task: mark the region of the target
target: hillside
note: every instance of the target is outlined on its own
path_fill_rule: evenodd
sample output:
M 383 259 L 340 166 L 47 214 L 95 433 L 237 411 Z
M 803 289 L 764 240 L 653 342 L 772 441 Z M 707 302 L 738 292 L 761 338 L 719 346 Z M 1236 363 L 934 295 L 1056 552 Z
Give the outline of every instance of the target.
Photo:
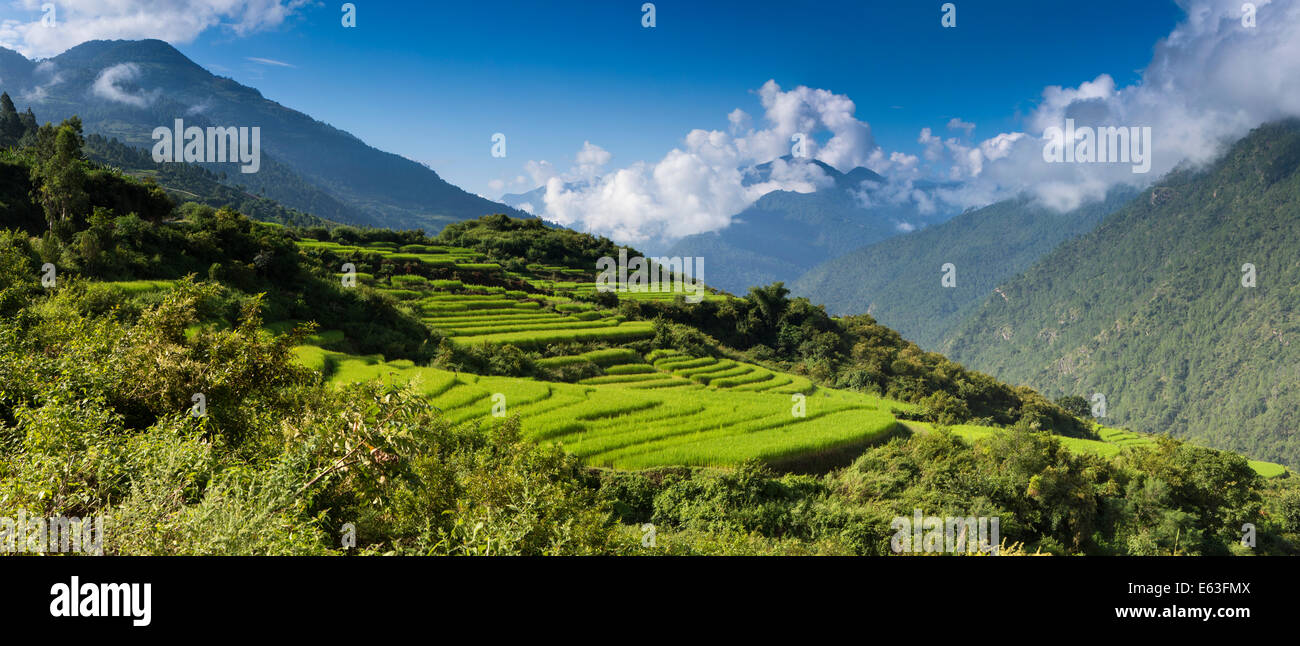
M 790 286 L 793 292 L 825 305 L 830 312 L 839 315 L 867 313 L 924 347 L 935 348 L 1005 280 L 1019 273 L 1061 243 L 1093 229 L 1107 215 L 1131 200 L 1136 191 L 1119 187 L 1104 201 L 1087 204 L 1071 212 L 1059 213 L 1024 198 L 1005 201 L 967 212 L 916 232 L 895 236 L 834 258 L 811 269 Z M 942 267 L 950 262 L 956 267 L 955 287 L 941 285 Z
M 496 212 L 520 214 L 512 209 L 468 193 L 444 181 L 435 172 L 415 162 L 372 148 L 352 135 L 263 97 L 257 90 L 207 72 L 164 41 L 89 41 L 38 64 L 10 51 L 0 57 L 0 77 L 21 108 L 28 107 L 55 123 L 76 114 L 81 118 L 87 133 L 98 134 L 138 147 L 152 147 L 152 130 L 180 119 L 193 126 L 261 126 L 264 163 L 258 173 L 241 174 L 235 164 L 210 165 L 208 169 L 227 176 L 223 182 L 275 200 L 288 207 L 341 223 L 438 230 L 444 224 Z M 122 75 L 117 88 L 133 99 L 115 101 L 91 90 L 101 73 L 116 66 L 129 66 L 135 73 Z
M 1281 468 L 1163 437 L 1100 426 L 1024 387 L 1013 387 L 922 350 L 866 315 L 840 319 L 773 284 L 739 298 L 713 292 L 696 305 L 673 293 L 596 291 L 595 261 L 620 249 L 605 239 L 498 214 L 447 226 L 436 238 L 419 231 L 281 226 L 197 203 L 175 205 L 160 187 L 82 160 L 78 121 L 27 132 L 0 162 L 30 190 L 5 192 L 0 228 L 0 516 L 21 508 L 38 515 L 109 515 L 114 529 L 103 544 L 108 554 L 890 554 L 891 519 L 921 506 L 940 514 L 968 510 L 1002 519 L 1003 554 L 1243 554 L 1238 528 L 1248 521 L 1259 527 L 1258 555 L 1300 552 L 1300 480 Z M 336 537 L 347 523 L 356 529 L 357 547 L 340 548 Z M 657 526 L 658 544 L 640 541 L 645 523 Z
M 135 177 L 155 182 L 174 199 L 180 202 L 192 201 L 217 208 L 230 207 L 257 220 L 295 226 L 335 226 L 335 223 L 312 214 L 317 213 L 348 214 L 347 210 L 325 194 L 305 185 L 303 192 L 313 194 L 304 198 L 310 209 L 309 213 L 287 208 L 279 203 L 263 196 L 250 194 L 238 186 L 230 186 L 224 178 L 209 171 L 199 164 L 153 162 L 147 151 L 98 135 L 86 137 L 85 151 L 88 158 L 97 163 L 115 168 Z
M 1000 285 L 1005 298 L 990 296 L 941 348 L 962 362 L 1012 382 L 1032 384 L 1050 394 L 1106 395 L 1108 422 L 1159 432 L 1296 466 L 1300 462 L 1300 381 L 1297 377 L 1300 286 L 1300 172 L 1300 124 L 1291 121 L 1258 127 L 1209 169 L 1175 171 L 1092 231 L 1059 247 L 1021 275 Z M 1242 286 L 1247 263 L 1257 271 L 1254 287 Z

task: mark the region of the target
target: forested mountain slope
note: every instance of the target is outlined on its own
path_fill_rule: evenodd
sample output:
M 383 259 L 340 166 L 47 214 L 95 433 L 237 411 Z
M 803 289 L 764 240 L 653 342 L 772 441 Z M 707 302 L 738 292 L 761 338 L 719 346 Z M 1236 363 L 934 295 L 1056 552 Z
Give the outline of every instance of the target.
M 829 260 L 811 269 L 792 285 L 792 292 L 824 305 L 834 314 L 868 313 L 923 347 L 937 348 L 944 336 L 980 305 L 1002 281 L 1022 271 L 1062 242 L 1087 232 L 1137 193 L 1130 188 L 1117 188 L 1103 201 L 1086 204 L 1071 212 L 1059 213 L 1023 197 L 973 210 L 915 232 L 892 237 Z M 943 266 L 952 263 L 956 279 L 953 288 L 942 285 Z
M 968 365 L 1016 383 L 1030 384 L 1054 395 L 1105 395 L 1109 422 L 1174 435 L 1292 465 L 1300 464 L 1300 260 L 1300 123 L 1290 121 L 1260 126 L 1208 169 L 1175 171 L 1103 222 L 1095 231 L 1066 243 L 999 289 L 1005 297 L 993 294 L 943 345 L 941 350 Z

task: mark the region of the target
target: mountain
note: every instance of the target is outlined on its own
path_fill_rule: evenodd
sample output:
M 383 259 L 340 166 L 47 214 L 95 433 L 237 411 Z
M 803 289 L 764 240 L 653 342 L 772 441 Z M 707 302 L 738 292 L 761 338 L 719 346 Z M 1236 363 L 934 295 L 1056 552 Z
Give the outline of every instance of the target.
M 913 202 L 895 203 L 880 196 L 885 178 L 862 167 L 844 174 L 820 162 L 810 160 L 831 178 L 832 185 L 810 193 L 775 191 L 764 195 L 748 208 L 733 217 L 730 225 L 723 230 L 689 236 L 678 240 L 665 254 L 669 256 L 706 258 L 706 279 L 711 285 L 735 293 L 744 293 L 749 287 L 769 284 L 777 281 L 792 282 L 822 261 L 914 228 L 943 220 L 947 213 L 922 213 Z M 765 181 L 771 164 L 759 165 L 746 181 L 750 183 Z
M 731 224 L 724 230 L 694 235 L 669 243 L 647 242 L 640 245 L 653 255 L 706 258 L 705 273 L 709 284 L 733 293 L 745 293 L 749 287 L 794 280 L 820 261 L 928 222 L 941 221 L 942 217 L 922 214 L 911 204 L 897 204 L 877 198 L 887 179 L 868 169 L 859 167 L 844 173 L 821 161 L 796 159 L 788 155 L 780 159 L 782 172 L 806 163 L 826 178 L 825 186 L 814 192 L 772 191 L 732 218 Z M 542 186 L 526 192 L 502 195 L 500 202 L 536 215 L 544 211 L 547 188 Z M 775 160 L 746 169 L 741 185 L 751 186 L 772 180 L 779 164 Z M 564 184 L 565 191 L 581 190 L 589 184 L 584 180 Z M 935 184 L 919 183 L 917 189 L 934 188 Z M 863 197 L 878 205 L 867 207 Z M 814 170 L 801 169 L 806 174 Z
M 543 185 L 529 191 L 522 193 L 504 194 L 499 201 L 504 204 L 534 215 L 541 213 L 545 210 L 545 200 L 547 192 L 547 186 Z M 589 186 L 589 181 L 583 181 L 564 182 L 563 191 L 578 191 L 583 190 Z
M 508 194 L 502 195 L 499 201 L 502 203 L 522 211 L 535 214 L 544 210 L 544 202 L 547 189 L 546 186 L 541 186 L 523 193 Z
M 433 170 L 402 157 L 373 148 L 352 135 L 263 97 L 257 90 L 209 73 L 167 43 L 156 40 L 134 41 L 89 41 L 38 64 L 8 50 L 0 51 L 0 78 L 18 105 L 31 107 L 42 119 L 57 122 L 75 114 L 82 118 L 87 133 L 100 134 L 139 147 L 152 147 L 152 130 L 183 118 L 187 126 L 261 126 L 263 163 L 260 172 L 243 175 L 233 163 L 209 170 L 227 173 L 223 181 L 320 217 L 351 224 L 437 230 L 448 223 L 492 213 L 522 214 L 514 209 L 465 192 L 443 180 Z
M 934 347 L 1004 281 L 1022 271 L 1062 242 L 1092 230 L 1102 219 L 1134 197 L 1135 189 L 1116 189 L 1103 201 L 1087 204 L 1069 213 L 1057 213 L 1024 196 L 970 211 L 916 232 L 895 236 L 824 262 L 802 275 L 791 287 L 793 292 L 825 305 L 832 314 L 845 315 L 866 313 L 924 347 Z M 956 283 L 952 288 L 941 285 L 941 268 L 950 262 L 956 269 Z
M 940 349 L 964 364 L 1011 382 L 1027 383 L 1049 395 L 1105 395 L 1107 422 L 1173 435 L 1297 466 L 1300 459 L 1300 279 L 1300 172 L 1300 121 L 1291 120 L 1258 127 L 1206 170 L 1178 169 L 1087 234 L 1066 243 L 999 288 L 1002 296 L 989 296 Z M 1247 263 L 1255 270 L 1254 287 L 1248 285 Z

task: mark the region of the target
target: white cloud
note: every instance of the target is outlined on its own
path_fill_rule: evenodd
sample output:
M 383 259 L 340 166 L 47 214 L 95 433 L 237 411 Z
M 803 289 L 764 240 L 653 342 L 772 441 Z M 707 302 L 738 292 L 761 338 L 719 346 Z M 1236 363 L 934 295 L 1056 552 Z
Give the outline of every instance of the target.
M 672 149 L 658 162 L 640 162 L 606 173 L 603 168 L 613 156 L 602 148 L 585 141 L 570 171 L 561 174 L 547 161 L 529 161 L 524 170 L 546 189 L 543 215 L 549 219 L 628 243 L 654 239 L 667 240 L 726 227 L 736 214 L 765 194 L 775 190 L 810 192 L 832 184 L 832 180 L 821 168 L 804 160 L 787 161 L 780 158 L 791 155 L 792 137 L 797 133 L 805 134 L 808 156 L 845 172 L 880 156 L 868 124 L 855 118 L 855 104 L 846 96 L 802 86 L 786 91 L 770 80 L 756 92 L 764 110 L 762 127 L 754 128 L 752 116 L 737 108 L 727 115 L 728 131 L 695 129 L 686 134 L 680 147 Z M 753 166 L 770 162 L 771 166 L 762 177 L 755 173 Z
M 752 119 L 749 114 L 738 108 L 728 114 L 728 120 L 730 124 L 732 134 L 738 134 L 747 130 L 751 127 Z
M 877 149 L 868 160 L 866 167 L 875 172 L 886 177 L 896 177 L 903 178 L 920 176 L 920 161 L 919 157 L 896 151 L 887 154 L 881 149 Z
M 1300 113 L 1300 28 L 1300 0 L 1258 0 L 1256 28 L 1242 26 L 1240 0 L 1178 0 L 1187 15 L 1167 37 L 1156 43 L 1153 58 L 1134 85 L 1121 87 L 1106 73 L 1076 87 L 1047 86 L 1037 107 L 1025 120 L 1025 132 L 1004 133 L 980 143 L 977 147 L 950 146 L 946 159 L 974 179 L 944 197 L 971 207 L 1021 191 L 1029 191 L 1046 204 L 1063 211 L 1104 196 L 1107 190 L 1120 183 L 1141 186 L 1156 180 L 1180 163 L 1202 164 L 1213 160 L 1226 146 L 1262 123 Z M 1151 127 L 1152 139 L 1152 167 L 1147 174 L 1135 174 L 1128 163 L 1089 164 L 1047 163 L 1042 160 L 1044 129 L 1063 126 L 1067 117 L 1080 126 Z
M 962 121 L 960 118 L 954 117 L 948 122 L 947 127 L 949 130 L 956 131 L 964 131 L 966 136 L 970 136 L 976 126 L 974 123 Z
M 557 176 L 557 172 L 552 164 L 545 160 L 536 161 L 530 160 L 524 164 L 524 170 L 531 178 L 534 186 L 544 185 L 553 177 Z
M 36 85 L 29 89 L 21 91 L 20 98 L 25 102 L 39 102 L 45 100 L 50 89 L 64 81 L 64 76 L 52 61 L 42 61 L 35 66 L 34 73 L 36 80 Z
M 583 145 L 575 157 L 576 166 L 570 174 L 572 180 L 591 181 L 595 179 L 612 157 L 611 153 L 602 148 L 585 140 Z
M 247 60 L 257 63 L 265 65 L 289 68 L 296 68 L 297 66 L 289 63 L 272 59 L 257 57 L 247 57 Z
M 140 75 L 139 66 L 133 63 L 121 63 L 105 69 L 98 75 L 91 88 L 91 93 L 96 96 L 111 101 L 141 108 L 145 107 L 151 102 L 153 97 L 147 93 L 133 94 L 123 88 L 120 84 L 134 82 Z
M 311 0 L 61 0 L 55 1 L 57 25 L 53 28 L 42 26 L 43 6 L 49 0 L 15 0 L 16 9 L 29 14 L 28 21 L 9 19 L 0 24 L 0 45 L 16 50 L 29 57 L 51 57 L 87 40 L 106 39 L 138 39 L 157 38 L 174 44 L 191 42 L 207 29 L 219 28 L 238 36 L 278 27 L 296 11 L 309 4 Z

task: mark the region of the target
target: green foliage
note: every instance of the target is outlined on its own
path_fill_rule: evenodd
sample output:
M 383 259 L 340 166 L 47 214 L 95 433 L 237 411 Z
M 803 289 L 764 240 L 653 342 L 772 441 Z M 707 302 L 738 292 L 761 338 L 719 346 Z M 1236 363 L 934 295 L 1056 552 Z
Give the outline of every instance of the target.
M 514 261 L 580 269 L 595 274 L 597 260 L 605 256 L 618 258 L 620 249 L 609 240 L 567 229 L 550 227 L 539 219 L 517 219 L 502 215 L 492 215 L 473 220 L 454 223 L 444 228 L 437 239 L 441 243 L 476 249 L 499 262 Z M 639 255 L 633 250 L 628 250 L 629 257 Z
M 1056 402 L 1065 412 L 1080 418 L 1085 418 L 1089 416 L 1091 412 L 1089 401 L 1083 397 L 1075 395 L 1070 395 L 1059 398 Z
M 602 473 L 602 489 L 624 523 L 654 523 L 661 535 L 685 537 L 688 545 L 717 546 L 699 537 L 750 536 L 762 541 L 795 540 L 807 550 L 881 555 L 890 553 L 891 520 L 921 510 L 926 516 L 996 517 L 1007 544 L 1024 543 L 1028 552 L 1154 555 L 1226 554 L 1238 549 L 1243 522 L 1262 523 L 1258 553 L 1293 553 L 1299 497 L 1293 484 L 1281 479 L 1267 498 L 1274 511 L 1266 517 L 1261 511 L 1259 482 L 1240 457 L 1169 441 L 1127 451 L 1124 460 L 1112 462 L 1066 450 L 1054 437 L 1040 433 L 1006 431 L 969 443 L 943 431 L 898 440 L 868 451 L 850 466 L 820 478 L 788 475 L 779 477 L 753 463 L 729 471 L 666 469 L 634 474 Z
M 74 118 L 55 128 L 48 123 L 36 132 L 36 162 L 32 168 L 33 182 L 38 185 L 36 198 L 43 207 L 52 229 L 57 221 L 63 223 L 76 216 L 84 213 L 89 204 L 89 196 L 86 191 L 86 167 L 81 154 L 82 138 L 80 121 Z
M 572 456 L 521 440 L 514 422 L 486 431 L 447 423 L 420 393 L 373 384 L 338 390 L 318 385 L 290 357 L 297 335 L 271 337 L 262 332 L 255 301 L 247 305 L 241 322 L 231 329 L 186 333 L 217 288 L 183 281 L 154 306 L 124 320 L 116 311 L 91 315 L 81 310 L 87 292 L 75 282 L 19 311 L 0 328 L 0 484 L 0 515 L 12 516 L 19 507 L 34 515 L 106 516 L 111 527 L 104 549 L 113 554 L 313 554 L 339 551 L 342 525 L 354 523 L 361 551 L 433 554 L 587 554 L 619 549 L 612 518 Z M 192 415 L 191 393 L 207 394 L 206 416 Z

